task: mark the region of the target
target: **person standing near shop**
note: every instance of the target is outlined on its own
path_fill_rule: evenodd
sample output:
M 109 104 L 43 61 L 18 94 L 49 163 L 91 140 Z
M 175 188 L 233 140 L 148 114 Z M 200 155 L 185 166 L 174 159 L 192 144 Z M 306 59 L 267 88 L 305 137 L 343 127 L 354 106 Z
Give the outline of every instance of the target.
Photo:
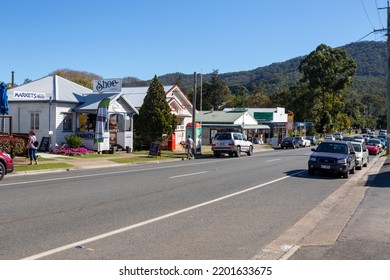
M 29 137 L 27 145 L 28 153 L 30 160 L 29 166 L 30 164 L 31 166 L 34 160 L 35 165 L 36 164 L 38 164 L 37 160 L 37 156 L 36 154 L 37 148 L 35 145 L 37 141 L 36 138 L 35 132 L 32 129 L 29 134 Z
M 188 138 L 186 142 L 187 154 L 187 159 L 194 159 L 193 148 L 194 150 L 194 142 L 190 135 L 188 135 Z

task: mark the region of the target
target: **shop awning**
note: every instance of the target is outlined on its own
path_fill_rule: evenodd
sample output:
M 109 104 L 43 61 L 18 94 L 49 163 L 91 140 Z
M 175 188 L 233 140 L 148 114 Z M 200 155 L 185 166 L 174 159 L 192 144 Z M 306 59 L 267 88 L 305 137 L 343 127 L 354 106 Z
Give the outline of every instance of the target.
M 202 123 L 203 128 L 204 127 L 221 128 L 225 128 L 232 127 L 230 128 L 236 127 L 234 128 L 252 129 L 269 129 L 271 128 L 267 125 L 255 124 L 231 124 L 213 123 Z

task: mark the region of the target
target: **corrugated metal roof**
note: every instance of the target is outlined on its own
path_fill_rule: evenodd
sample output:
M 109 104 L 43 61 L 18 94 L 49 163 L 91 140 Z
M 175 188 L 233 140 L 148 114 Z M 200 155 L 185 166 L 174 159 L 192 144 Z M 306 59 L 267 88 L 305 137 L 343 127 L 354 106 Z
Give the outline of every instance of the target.
M 81 104 L 77 106 L 72 110 L 77 111 L 96 111 L 101 100 L 108 98 L 112 101 L 112 100 L 116 100 L 122 98 L 123 98 L 129 107 L 137 114 L 139 113 L 137 109 L 133 106 L 133 104 L 126 99 L 124 98 L 124 94 L 122 93 L 94 93 L 86 95 L 83 98 L 82 104 Z
M 219 123 L 234 124 L 236 120 L 240 118 L 243 114 L 245 112 L 240 112 L 228 111 L 230 112 L 222 111 L 200 111 L 196 113 L 196 121 L 202 120 L 202 123 Z
M 8 90 L 8 100 L 12 102 L 13 101 L 27 101 L 31 102 L 33 100 L 29 99 L 24 100 L 19 98 L 14 98 L 14 92 L 39 93 L 44 93 L 45 95 L 44 99 L 39 99 L 39 101 L 49 100 L 51 96 L 53 101 L 74 102 L 78 103 L 82 94 L 88 94 L 92 93 L 92 90 L 56 75 L 50 75 L 23 85 L 13 88 Z
M 83 99 L 82 104 L 81 104 L 77 106 L 72 110 L 77 111 L 88 111 L 88 110 L 92 111 L 92 110 L 96 111 L 101 100 L 108 98 L 111 100 L 116 99 L 114 98 L 121 94 L 115 93 L 94 93 L 84 96 Z
M 124 87 L 121 92 L 125 94 L 123 98 L 132 103 L 135 108 L 139 108 L 142 106 L 145 97 L 149 88 L 150 87 Z M 163 87 L 165 92 L 167 92 L 174 86 L 165 86 Z

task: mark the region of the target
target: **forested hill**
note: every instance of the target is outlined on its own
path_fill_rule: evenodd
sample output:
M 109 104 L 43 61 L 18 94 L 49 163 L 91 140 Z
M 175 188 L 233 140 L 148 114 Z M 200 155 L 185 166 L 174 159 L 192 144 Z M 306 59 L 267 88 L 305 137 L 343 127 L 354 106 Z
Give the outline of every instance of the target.
M 353 43 L 340 47 L 348 52 L 351 58 L 355 60 L 358 66 L 358 70 L 355 76 L 355 82 L 352 87 L 357 92 L 368 90 L 364 87 L 369 87 L 371 92 L 374 88 L 378 94 L 382 95 L 383 88 L 386 83 L 387 65 L 387 46 L 386 42 L 369 41 L 364 41 Z M 257 68 L 253 70 L 227 73 L 219 73 L 220 78 L 234 91 L 235 87 L 240 86 L 244 86 L 250 90 L 254 84 L 264 83 L 266 93 L 272 94 L 280 90 L 296 85 L 301 75 L 298 69 L 300 61 L 303 57 L 297 57 L 280 63 L 276 63 L 266 66 Z M 173 73 L 159 76 L 159 80 L 165 85 L 172 84 L 178 84 L 187 94 L 193 87 L 193 74 Z M 210 79 L 211 74 L 204 74 L 202 78 L 205 82 Z

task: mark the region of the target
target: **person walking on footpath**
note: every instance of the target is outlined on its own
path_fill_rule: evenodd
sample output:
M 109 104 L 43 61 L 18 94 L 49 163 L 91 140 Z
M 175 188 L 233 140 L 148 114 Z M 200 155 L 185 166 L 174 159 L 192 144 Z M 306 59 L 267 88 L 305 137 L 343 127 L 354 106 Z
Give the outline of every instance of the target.
M 36 164 L 38 164 L 36 152 L 37 151 L 36 142 L 37 142 L 35 133 L 32 129 L 29 134 L 29 137 L 27 145 L 28 153 L 30 160 L 29 166 L 30 165 L 32 165 L 34 160 L 35 165 Z
M 188 135 L 188 138 L 186 142 L 187 154 L 187 159 L 190 159 L 188 160 L 194 159 L 193 149 L 194 147 L 194 142 L 190 135 Z

